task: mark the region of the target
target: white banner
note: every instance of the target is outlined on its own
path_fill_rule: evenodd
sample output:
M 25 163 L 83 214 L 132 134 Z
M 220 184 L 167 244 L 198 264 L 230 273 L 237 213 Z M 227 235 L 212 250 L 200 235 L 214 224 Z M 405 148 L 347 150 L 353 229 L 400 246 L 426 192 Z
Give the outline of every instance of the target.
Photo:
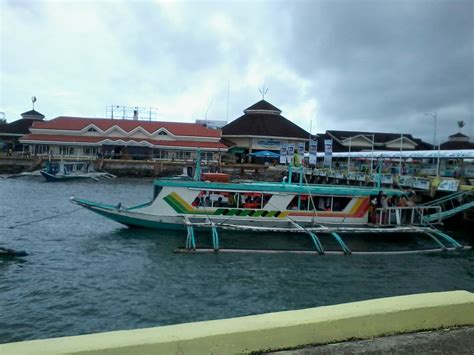
M 418 189 L 429 190 L 430 188 L 430 181 L 429 179 L 419 178 L 417 177 L 413 179 L 413 187 Z
M 325 150 L 324 159 L 324 166 L 330 168 L 332 163 L 332 139 L 330 139 L 324 141 Z
M 282 145 L 280 149 L 280 164 L 286 164 L 287 158 L 287 149 L 286 145 Z
M 298 145 L 298 154 L 302 157 L 304 156 L 305 148 L 305 143 L 303 142 L 299 142 Z
M 458 180 L 454 180 L 448 179 L 450 180 L 442 180 L 438 187 L 438 190 L 441 191 L 447 191 L 454 192 L 458 191 L 459 186 L 459 182 Z
M 312 140 L 314 141 L 310 141 L 309 152 L 309 164 L 311 164 L 316 165 L 317 161 L 317 145 L 318 141 L 316 140 Z
M 294 144 L 289 144 L 287 147 L 287 162 L 289 163 L 293 163 L 295 148 Z

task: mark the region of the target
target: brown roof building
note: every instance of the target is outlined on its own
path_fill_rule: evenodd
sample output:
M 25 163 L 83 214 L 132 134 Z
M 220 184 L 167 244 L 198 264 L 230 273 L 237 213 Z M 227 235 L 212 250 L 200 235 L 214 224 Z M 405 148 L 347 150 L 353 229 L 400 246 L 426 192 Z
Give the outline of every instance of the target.
M 14 121 L 10 123 L 6 123 L 0 124 L 0 143 L 7 149 L 17 150 L 21 150 L 22 146 L 19 140 L 22 136 L 29 133 L 29 128 L 36 122 L 41 122 L 45 117 L 44 115 L 35 110 L 31 110 L 21 114 L 21 119 Z
M 222 137 L 235 143 L 235 146 L 231 148 L 231 152 L 243 154 L 254 151 L 267 150 L 279 152 L 281 146 L 288 144 L 294 144 L 296 145 L 300 142 L 307 142 L 309 139 L 309 133 L 297 125 L 281 115 L 281 110 L 264 100 L 262 100 L 244 110 L 244 114 L 222 128 Z
M 470 140 L 469 136 L 463 134 L 459 132 L 457 133 L 449 136 L 448 141 L 441 144 L 440 145 L 440 149 L 443 150 L 451 150 L 470 149 L 474 149 L 474 143 L 471 143 Z

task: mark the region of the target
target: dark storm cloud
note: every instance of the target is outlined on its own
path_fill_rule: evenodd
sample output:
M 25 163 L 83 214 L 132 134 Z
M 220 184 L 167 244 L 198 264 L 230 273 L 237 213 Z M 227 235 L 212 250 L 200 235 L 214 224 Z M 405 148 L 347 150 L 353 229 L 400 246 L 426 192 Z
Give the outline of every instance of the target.
M 431 141 L 434 121 L 425 112 L 438 112 L 439 135 L 455 133 L 457 119 L 466 121 L 464 132 L 473 136 L 473 62 L 473 1 L 467 1 L 292 1 L 221 2 L 191 1 L 30 1 L 0 1 L 2 16 L 2 50 L 0 110 L 5 111 L 10 121 L 26 110 L 31 94 L 39 97 L 38 107 L 49 119 L 58 115 L 102 115 L 104 106 L 112 103 L 130 106 L 158 107 L 162 120 L 191 120 L 205 116 L 212 119 L 236 119 L 243 109 L 261 99 L 258 90 L 264 83 L 270 90 L 264 98 L 282 109 L 284 115 L 305 129 L 341 129 L 385 131 L 416 134 Z
M 291 12 L 294 40 L 288 44 L 288 65 L 302 75 L 309 75 L 315 83 L 314 95 L 319 99 L 320 115 L 337 119 L 338 128 L 363 129 L 359 124 L 361 120 L 377 129 L 396 130 L 397 126 L 393 120 L 404 121 L 407 130 L 412 129 L 422 133 L 421 126 L 415 127 L 417 114 L 420 120 L 427 120 L 422 114 L 427 111 L 449 112 L 449 117 L 440 116 L 440 125 L 448 127 L 451 132 L 455 130 L 455 121 L 462 119 L 468 122 L 472 119 L 473 81 L 473 42 L 474 38 L 473 27 L 473 1 L 324 1 L 320 2 L 295 3 Z

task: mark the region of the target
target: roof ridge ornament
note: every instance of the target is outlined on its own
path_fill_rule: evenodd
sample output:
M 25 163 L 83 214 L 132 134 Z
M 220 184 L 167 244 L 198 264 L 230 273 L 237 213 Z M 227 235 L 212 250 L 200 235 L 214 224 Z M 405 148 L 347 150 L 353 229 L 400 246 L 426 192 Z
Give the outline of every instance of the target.
M 260 93 L 262 96 L 262 100 L 264 100 L 265 95 L 268 91 L 268 88 L 265 87 L 265 84 L 263 84 L 261 90 L 260 88 L 258 89 Z

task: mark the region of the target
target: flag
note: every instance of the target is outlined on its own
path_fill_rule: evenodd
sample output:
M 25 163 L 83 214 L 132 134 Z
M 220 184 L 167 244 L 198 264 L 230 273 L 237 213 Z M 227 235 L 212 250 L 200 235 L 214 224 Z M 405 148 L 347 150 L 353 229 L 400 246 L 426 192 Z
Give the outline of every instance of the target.
M 332 162 L 332 139 L 329 139 L 324 141 L 325 148 L 324 161 L 324 167 L 329 167 L 330 169 Z
M 287 147 L 287 161 L 288 163 L 292 163 L 294 158 L 295 147 L 294 144 L 289 144 Z
M 299 142 L 298 145 L 298 152 L 301 157 L 305 156 L 304 155 L 305 149 L 305 142 Z
M 286 145 L 282 145 L 280 148 L 280 164 L 286 164 L 287 160 L 287 149 Z
M 311 142 L 310 140 L 309 153 L 309 164 L 311 164 L 315 165 L 317 162 L 317 140 L 312 140 Z

